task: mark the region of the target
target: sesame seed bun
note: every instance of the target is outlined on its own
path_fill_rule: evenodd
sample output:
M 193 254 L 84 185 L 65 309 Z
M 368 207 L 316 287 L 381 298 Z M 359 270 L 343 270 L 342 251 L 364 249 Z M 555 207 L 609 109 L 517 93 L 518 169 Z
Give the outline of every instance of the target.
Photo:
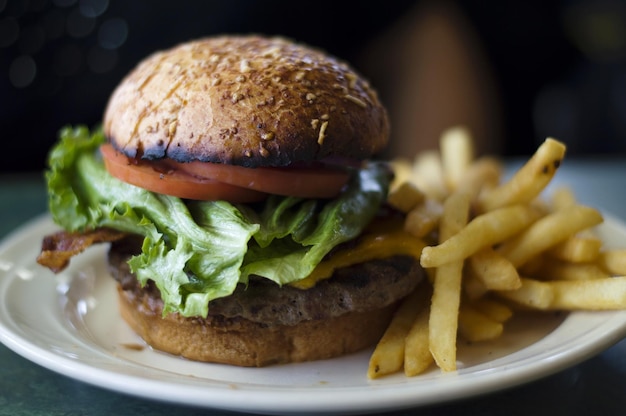
M 269 166 L 285 166 L 295 162 L 309 162 L 329 157 L 368 158 L 384 149 L 389 137 L 388 117 L 375 92 L 366 81 L 345 63 L 318 50 L 281 38 L 269 38 L 258 36 L 222 36 L 189 42 L 152 55 L 140 63 L 121 83 L 113 93 L 104 115 L 104 132 L 115 148 L 132 158 L 156 159 L 169 158 L 180 162 L 199 161 L 230 164 L 250 167 Z

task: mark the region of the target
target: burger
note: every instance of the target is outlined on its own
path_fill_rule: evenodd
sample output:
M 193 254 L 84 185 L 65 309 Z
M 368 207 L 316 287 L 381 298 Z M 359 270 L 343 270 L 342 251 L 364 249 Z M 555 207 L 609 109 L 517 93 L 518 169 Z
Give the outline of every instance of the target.
M 71 258 L 96 243 L 110 243 L 107 259 L 111 276 L 117 281 L 119 312 L 128 325 L 154 349 L 193 360 L 245 366 L 257 366 L 324 359 L 354 352 L 375 344 L 385 330 L 398 302 L 414 290 L 422 277 L 417 242 L 401 230 L 402 215 L 385 204 L 393 174 L 386 163 L 375 160 L 389 139 L 389 118 L 375 91 L 349 65 L 319 50 L 284 38 L 252 35 L 227 35 L 191 41 L 154 54 L 139 63 L 121 82 L 109 99 L 101 128 L 65 127 L 49 155 L 47 177 L 50 213 L 61 230 L 44 238 L 38 262 L 56 272 L 65 269 Z

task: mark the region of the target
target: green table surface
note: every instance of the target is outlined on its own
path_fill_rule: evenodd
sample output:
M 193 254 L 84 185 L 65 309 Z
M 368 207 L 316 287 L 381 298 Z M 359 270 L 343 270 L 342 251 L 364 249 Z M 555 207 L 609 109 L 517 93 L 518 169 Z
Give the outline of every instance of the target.
M 517 387 L 454 402 L 393 412 L 394 415 L 537 415 L 626 415 L 626 340 L 622 340 L 603 352 L 575 366 L 545 378 Z M 0 415 L 107 415 L 223 415 L 236 414 L 225 410 L 196 408 L 176 403 L 164 403 L 157 400 L 130 396 L 87 384 L 53 372 L 29 361 L 0 344 Z M 626 222 L 626 158 L 568 160 L 557 175 L 556 184 L 564 183 L 572 187 L 581 201 L 602 209 L 621 220 Z M 41 175 L 5 175 L 0 175 L 0 239 L 46 211 L 45 185 Z

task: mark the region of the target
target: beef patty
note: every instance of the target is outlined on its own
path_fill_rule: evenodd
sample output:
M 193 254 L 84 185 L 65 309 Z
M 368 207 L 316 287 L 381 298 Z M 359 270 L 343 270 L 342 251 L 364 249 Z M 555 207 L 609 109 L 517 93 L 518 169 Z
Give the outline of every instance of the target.
M 413 290 L 423 277 L 424 273 L 417 260 L 407 256 L 396 256 L 385 259 L 375 260 L 339 269 L 334 273 L 333 277 L 322 281 L 312 288 L 304 290 L 285 285 L 282 287 L 270 280 L 256 276 L 251 276 L 248 285 L 239 284 L 232 295 L 211 301 L 207 319 L 214 324 L 228 324 L 231 320 L 244 319 L 266 325 L 295 325 L 302 321 L 326 319 L 339 316 L 349 312 L 356 312 L 383 308 L 401 299 Z M 112 243 L 108 256 L 110 272 L 126 295 L 156 314 L 161 314 L 163 305 L 159 292 L 151 280 L 142 288 L 130 270 L 127 262 L 130 257 L 139 252 L 137 241 L 129 238 Z

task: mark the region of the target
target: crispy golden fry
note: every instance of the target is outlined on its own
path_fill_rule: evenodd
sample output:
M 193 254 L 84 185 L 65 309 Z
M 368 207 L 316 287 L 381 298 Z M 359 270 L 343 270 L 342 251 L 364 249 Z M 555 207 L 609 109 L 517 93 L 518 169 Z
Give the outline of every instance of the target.
M 533 156 L 513 175 L 511 179 L 500 186 L 492 190 L 481 195 L 479 201 L 478 205 L 482 212 L 489 211 L 497 208 L 520 203 L 527 203 L 536 198 L 550 182 L 564 157 L 566 148 L 564 144 L 549 137 L 537 150 Z
M 459 309 L 460 302 L 463 261 L 456 261 L 440 266 L 436 271 L 429 321 L 429 348 L 436 363 L 444 371 L 456 371 L 456 345 Z M 457 234 L 466 225 L 469 214 L 469 197 L 462 193 L 452 193 L 444 203 L 444 211 L 440 226 L 440 240 L 445 241 Z
M 498 250 L 517 267 L 521 266 L 538 254 L 554 246 L 581 230 L 600 224 L 603 220 L 602 215 L 595 209 L 581 205 L 575 205 L 554 212 L 538 220 L 519 235 L 501 245 Z
M 551 307 L 554 297 L 553 289 L 549 283 L 523 277 L 521 279 L 522 285 L 519 289 L 506 291 L 493 291 L 496 293 L 502 298 L 513 301 L 521 305 L 536 309 L 544 310 Z
M 481 298 L 488 293 L 488 289 L 487 289 L 482 281 L 477 277 L 475 275 L 471 269 L 466 267 L 463 272 L 463 286 L 464 292 L 467 298 L 471 300 L 475 300 Z M 429 270 L 437 270 L 435 269 L 426 269 Z
M 457 189 L 467 171 L 471 165 L 474 158 L 474 153 L 473 142 L 469 130 L 464 127 L 454 127 L 443 132 L 440 141 L 440 149 L 442 164 L 443 176 L 447 188 L 453 191 Z
M 468 258 L 468 264 L 471 268 L 474 274 L 484 285 L 488 290 L 513 290 L 521 287 L 521 281 L 517 270 L 510 261 L 494 250 L 490 247 L 486 247 Z
M 626 275 L 626 249 L 613 249 L 611 250 L 602 251 L 597 261 L 600 266 L 611 275 Z
M 416 302 L 423 305 L 419 311 L 406 337 L 405 342 L 404 371 L 406 376 L 411 377 L 423 373 L 433 364 L 434 360 L 429 348 L 429 329 L 430 299 L 432 295 L 432 290 L 424 290 L 419 292 L 423 295 Z
M 425 308 L 419 312 L 406 339 L 404 363 L 404 372 L 406 376 L 411 377 L 423 373 L 435 362 L 429 348 L 429 309 Z
M 601 279 L 572 281 L 553 281 L 548 283 L 552 288 L 554 294 L 554 298 L 550 307 L 551 309 L 568 310 L 609 310 L 622 309 L 626 308 L 626 276 Z
M 531 259 L 523 265 L 517 268 L 519 275 L 522 276 L 532 277 L 540 274 L 541 269 L 543 268 L 546 261 L 545 258 L 546 257 L 545 253 L 541 253 Z
M 390 186 L 390 190 L 392 191 L 402 184 L 406 182 L 411 182 L 413 173 L 413 166 L 410 160 L 399 158 L 397 158 L 390 161 L 390 166 L 394 174 L 393 180 Z
M 502 334 L 504 327 L 502 323 L 494 320 L 476 309 L 470 305 L 462 304 L 460 308 L 459 317 L 459 325 L 458 329 L 460 334 L 466 339 L 471 342 L 477 342 L 491 340 L 497 338 Z
M 437 365 L 444 371 L 456 371 L 456 342 L 458 322 L 458 313 L 460 301 L 462 262 L 458 261 L 437 268 L 429 320 L 429 349 Z
M 443 210 L 441 203 L 429 197 L 409 212 L 406 216 L 404 230 L 419 238 L 423 238 L 438 227 Z
M 418 186 L 429 197 L 442 202 L 449 193 L 444 181 L 443 168 L 439 151 L 432 150 L 422 152 L 415 157 L 414 167 L 412 177 L 412 182 Z
M 527 205 L 515 205 L 502 208 L 477 216 L 457 234 L 451 238 L 436 246 L 430 246 L 423 249 L 420 260 L 422 267 L 437 267 L 450 262 L 463 260 L 484 248 L 502 242 L 521 231 L 537 219 L 539 215 L 534 208 Z
M 489 190 L 495 188 L 500 182 L 503 172 L 503 168 L 500 162 L 496 159 L 489 157 L 484 157 L 471 164 L 457 185 L 457 189 L 460 189 L 469 194 L 473 201 L 485 190 Z
M 393 189 L 389 193 L 387 202 L 394 207 L 402 212 L 407 213 L 425 201 L 426 196 L 415 184 L 408 182 L 404 182 Z
M 443 207 L 443 213 L 439 228 L 439 236 L 440 242 L 447 241 L 456 235 L 465 228 L 468 222 L 470 207 L 470 203 L 469 196 L 462 192 L 454 192 L 445 200 Z
M 577 201 L 571 189 L 568 187 L 561 186 L 555 190 L 552 194 L 551 199 L 551 204 L 552 210 L 557 210 L 561 209 L 575 205 Z
M 551 257 L 559 260 L 577 263 L 583 263 L 596 261 L 599 257 L 602 246 L 602 240 L 596 237 L 590 236 L 580 236 L 576 235 L 570 237 L 561 243 L 560 243 L 548 250 L 547 254 Z
M 481 298 L 470 303 L 471 307 L 481 313 L 493 320 L 497 322 L 503 323 L 509 320 L 513 316 L 513 312 L 511 308 L 503 303 L 492 299 L 485 298 Z
M 422 290 L 424 290 L 421 284 L 417 289 L 404 299 L 395 314 L 386 331 L 376 346 L 370 358 L 367 375 L 371 379 L 377 378 L 400 371 L 404 365 L 405 347 L 405 339 L 411 328 L 416 317 L 420 310 L 424 306 Z
M 555 260 L 548 261 L 545 261 L 542 267 L 533 275 L 543 280 L 587 280 L 608 278 L 610 275 L 602 269 L 599 265 L 591 263 L 572 263 Z

